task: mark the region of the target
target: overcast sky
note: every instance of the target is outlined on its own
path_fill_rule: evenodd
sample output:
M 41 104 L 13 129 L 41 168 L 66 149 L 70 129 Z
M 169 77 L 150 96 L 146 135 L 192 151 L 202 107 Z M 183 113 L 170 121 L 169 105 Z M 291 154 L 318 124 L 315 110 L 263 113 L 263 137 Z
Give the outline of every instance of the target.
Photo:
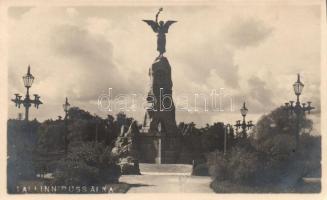
M 272 6 L 223 6 L 214 7 L 200 6 L 166 6 L 158 18 L 165 20 L 177 20 L 177 23 L 172 25 L 167 36 L 166 55 L 172 67 L 173 91 L 176 102 L 181 94 L 191 96 L 196 93 L 207 95 L 214 89 L 224 88 L 224 91 L 233 97 L 235 112 L 177 112 L 177 121 L 193 121 L 199 125 L 216 121 L 227 121 L 232 122 L 239 118 L 239 108 L 242 101 L 246 100 L 249 111 L 249 118 L 257 118 L 287 101 L 295 98 L 291 85 L 296 81 L 296 74 L 300 73 L 305 86 L 301 100 L 311 100 L 316 107 L 320 107 L 320 8 L 316 6 L 288 6 L 284 5 Z M 98 97 L 112 88 L 113 96 L 120 94 L 147 94 L 149 80 L 148 70 L 156 56 L 156 35 L 141 19 L 153 19 L 159 7 L 87 7 L 35 7 L 31 8 L 13 7 L 9 8 L 9 71 L 9 94 L 25 93 L 21 77 L 25 74 L 29 64 L 36 79 L 30 93 L 38 93 L 44 102 L 38 110 L 31 108 L 30 117 L 42 120 L 63 115 L 62 106 L 67 95 L 71 104 L 103 116 L 116 113 L 100 111 L 97 104 Z M 9 117 L 15 117 L 24 110 L 16 108 L 9 102 Z M 141 121 L 144 113 L 143 108 L 138 108 L 136 112 L 127 113 Z

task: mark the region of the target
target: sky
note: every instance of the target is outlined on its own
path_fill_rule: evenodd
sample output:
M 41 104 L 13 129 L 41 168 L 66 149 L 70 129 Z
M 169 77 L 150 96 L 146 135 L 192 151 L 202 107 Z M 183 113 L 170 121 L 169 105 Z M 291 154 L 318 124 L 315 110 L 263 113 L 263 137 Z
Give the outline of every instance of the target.
M 291 85 L 296 81 L 296 74 L 300 73 L 302 81 L 305 85 L 300 101 L 312 101 L 316 109 L 312 116 L 316 126 L 320 125 L 320 50 L 321 39 L 320 30 L 320 7 L 313 5 L 238 5 L 216 6 L 165 6 L 158 19 L 165 20 L 175 20 L 179 21 L 171 26 L 167 35 L 166 55 L 172 68 L 173 95 L 177 108 L 176 115 L 177 121 L 194 122 L 199 126 L 218 121 L 233 123 L 240 118 L 239 108 L 244 100 L 249 110 L 248 119 L 256 121 L 263 115 L 290 100 L 296 99 Z M 101 116 L 115 115 L 120 109 L 105 110 L 98 105 L 98 100 L 101 95 L 109 94 L 109 87 L 113 103 L 116 97 L 124 95 L 128 99 L 137 93 L 137 106 L 129 101 L 126 113 L 141 122 L 145 113 L 141 103 L 149 88 L 148 70 L 158 54 L 156 50 L 156 35 L 141 19 L 153 19 L 159 7 L 145 6 L 112 6 L 98 7 L 82 6 L 80 7 L 9 7 L 8 12 L 9 19 L 8 28 L 9 37 L 8 46 L 8 55 L 9 97 L 16 93 L 25 94 L 22 78 L 30 64 L 35 80 L 30 92 L 39 94 L 44 103 L 37 111 L 34 107 L 30 109 L 30 117 L 42 120 L 51 118 L 55 119 L 60 115 L 64 115 L 62 105 L 67 95 L 71 104 Z M 209 100 L 213 91 L 223 91 L 222 107 L 218 111 L 208 104 L 208 111 L 204 110 L 204 99 Z M 14 107 L 13 102 L 8 102 L 9 118 L 16 118 L 19 112 L 25 111 Z M 194 102 L 195 94 L 199 94 L 198 103 Z M 187 104 L 189 109 L 180 109 Z M 199 108 L 195 109 L 196 103 Z

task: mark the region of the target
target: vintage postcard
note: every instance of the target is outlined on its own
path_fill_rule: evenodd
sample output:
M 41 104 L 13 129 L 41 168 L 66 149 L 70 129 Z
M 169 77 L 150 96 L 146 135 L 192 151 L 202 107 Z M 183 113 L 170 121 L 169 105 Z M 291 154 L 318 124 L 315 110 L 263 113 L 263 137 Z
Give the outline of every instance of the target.
M 323 134 L 326 130 L 326 39 L 326 1 L 319 1 L 158 1 L 64 1 L 60 2 L 12 1 L 0 1 L 1 11 L 1 77 L 2 162 L 1 191 L 4 198 L 52 198 L 56 199 L 75 198 L 134 198 L 144 199 L 143 194 L 166 195 L 173 199 L 207 199 L 230 198 L 238 194 L 241 198 L 251 195 L 256 198 L 325 199 L 323 156 L 324 149 Z

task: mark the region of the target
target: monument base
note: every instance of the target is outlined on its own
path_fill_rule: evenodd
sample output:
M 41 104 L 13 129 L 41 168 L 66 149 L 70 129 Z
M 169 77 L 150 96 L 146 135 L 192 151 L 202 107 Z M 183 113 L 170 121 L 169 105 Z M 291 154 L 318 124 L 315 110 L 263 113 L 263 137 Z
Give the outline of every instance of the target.
M 151 134 L 147 133 L 145 134 L 141 134 L 139 135 L 137 140 L 142 142 L 138 146 L 139 155 L 140 155 L 139 161 L 142 163 L 148 163 L 167 164 L 178 163 L 180 150 L 180 138 L 176 136 L 163 136 L 156 134 Z

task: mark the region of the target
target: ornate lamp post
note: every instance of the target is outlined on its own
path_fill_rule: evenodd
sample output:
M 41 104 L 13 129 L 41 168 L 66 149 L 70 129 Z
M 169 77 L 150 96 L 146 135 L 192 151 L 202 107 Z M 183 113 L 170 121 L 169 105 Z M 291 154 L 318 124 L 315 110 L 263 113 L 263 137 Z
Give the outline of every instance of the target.
M 69 101 L 68 103 L 68 99 L 66 96 L 66 100 L 64 105 L 63 103 L 63 107 L 65 114 L 64 120 L 65 126 L 65 140 L 64 138 L 65 142 L 64 140 L 65 148 L 65 154 L 67 154 L 68 150 L 68 138 L 67 123 L 68 113 L 70 106 Z
M 28 66 L 28 70 L 26 75 L 24 76 L 23 77 L 24 86 L 26 87 L 26 94 L 24 99 L 20 99 L 23 97 L 21 95 L 17 94 L 15 94 L 15 99 L 12 99 L 12 100 L 15 104 L 16 107 L 20 108 L 20 106 L 22 103 L 25 108 L 25 120 L 28 121 L 29 117 L 29 109 L 33 103 L 38 110 L 39 105 L 42 104 L 44 104 L 40 101 L 40 97 L 38 94 L 34 94 L 34 99 L 30 99 L 29 90 L 30 89 L 32 85 L 34 80 L 34 76 L 30 73 L 30 66 Z
M 299 144 L 300 126 L 300 116 L 305 114 L 305 112 L 309 112 L 307 113 L 310 114 L 310 111 L 315 108 L 311 106 L 311 102 L 309 100 L 306 105 L 306 103 L 302 103 L 302 107 L 301 104 L 301 103 L 299 99 L 300 96 L 304 87 L 304 85 L 301 81 L 300 78 L 300 74 L 297 74 L 297 80 L 293 85 L 293 89 L 296 96 L 296 101 L 294 105 L 294 101 L 290 101 L 286 103 L 285 104 L 286 109 L 290 111 L 291 113 L 295 113 L 296 115 L 296 130 L 295 134 L 296 144 L 296 149 L 297 149 Z
M 68 99 L 66 96 L 65 104 L 63 104 L 63 108 L 65 113 L 65 119 L 67 119 L 68 115 L 68 110 L 69 112 L 70 105 L 68 101 Z
M 247 124 L 245 118 L 248 112 L 248 108 L 247 110 L 246 106 L 244 101 L 243 106 L 240 110 L 241 114 L 243 118 L 243 120 L 241 124 L 241 120 L 237 120 L 235 126 L 237 131 L 240 128 L 242 128 L 242 133 L 241 137 L 244 138 L 248 137 L 247 136 L 247 130 L 251 129 L 254 125 L 253 125 L 252 121 L 248 121 Z

